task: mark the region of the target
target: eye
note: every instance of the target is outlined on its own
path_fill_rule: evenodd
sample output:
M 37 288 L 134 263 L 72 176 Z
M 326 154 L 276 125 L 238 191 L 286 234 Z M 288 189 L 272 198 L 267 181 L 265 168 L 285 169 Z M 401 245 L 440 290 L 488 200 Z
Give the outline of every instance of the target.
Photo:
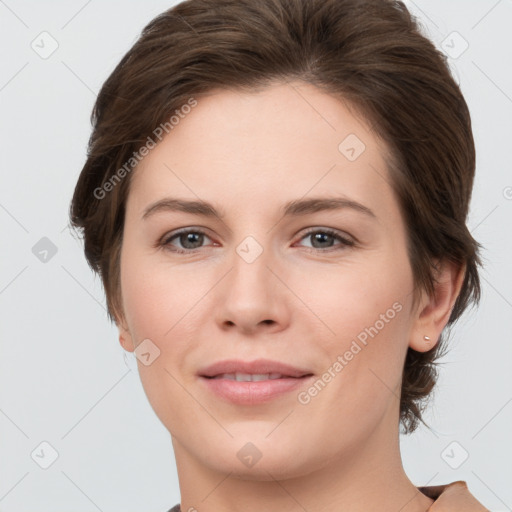
M 205 238 L 210 239 L 203 231 L 196 229 L 185 229 L 187 230 L 182 230 L 163 240 L 160 245 L 173 252 L 182 253 L 193 253 L 197 249 L 201 248 Z M 182 248 L 176 248 L 171 242 L 175 240 L 180 243 Z
M 159 245 L 170 251 L 177 253 L 193 253 L 202 247 L 206 239 L 211 240 L 203 230 L 189 228 L 174 233 L 163 240 Z M 313 243 L 310 247 L 313 251 L 328 252 L 331 250 L 342 250 L 346 247 L 354 246 L 355 242 L 347 237 L 343 236 L 336 231 L 326 228 L 321 229 L 314 229 L 309 231 L 302 236 L 301 240 L 309 238 Z M 181 247 L 176 247 L 177 242 Z M 339 244 L 332 244 L 337 241 Z
M 346 247 L 354 246 L 355 242 L 347 237 L 343 236 L 336 231 L 324 228 L 325 229 L 314 229 L 307 232 L 300 240 L 309 238 L 312 242 L 311 248 L 316 251 L 329 252 L 324 250 L 326 249 L 341 250 Z M 338 247 L 332 243 L 336 241 L 339 241 Z

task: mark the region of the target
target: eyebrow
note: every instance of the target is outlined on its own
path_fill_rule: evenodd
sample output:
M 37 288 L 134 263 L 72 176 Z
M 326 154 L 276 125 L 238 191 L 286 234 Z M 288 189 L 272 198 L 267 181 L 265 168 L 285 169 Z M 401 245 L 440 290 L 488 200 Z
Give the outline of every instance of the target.
M 328 210 L 350 209 L 375 219 L 377 218 L 374 212 L 366 206 L 351 199 L 340 197 L 330 198 L 320 197 L 294 200 L 285 204 L 283 208 L 283 215 L 284 217 L 305 215 Z M 167 197 L 150 204 L 144 211 L 141 219 L 145 220 L 158 212 L 178 211 L 206 217 L 224 217 L 223 210 L 217 210 L 211 203 L 201 200 L 189 200 Z

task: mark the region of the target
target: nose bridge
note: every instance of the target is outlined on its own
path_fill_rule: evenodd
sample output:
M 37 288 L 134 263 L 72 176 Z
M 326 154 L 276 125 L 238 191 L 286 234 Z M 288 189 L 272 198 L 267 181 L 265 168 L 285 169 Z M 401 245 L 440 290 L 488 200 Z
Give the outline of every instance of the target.
M 235 251 L 239 258 L 244 261 L 247 265 L 251 265 L 258 260 L 263 260 L 267 259 L 268 255 L 266 254 L 264 258 L 260 258 L 264 253 L 268 253 L 268 243 L 267 246 L 267 250 L 265 250 L 263 246 L 254 235 L 248 235 L 241 241 L 235 249 Z
M 221 294 L 219 298 L 219 308 L 217 312 L 220 323 L 225 324 L 236 325 L 245 331 L 250 331 L 256 328 L 258 324 L 272 320 L 275 323 L 282 323 L 283 301 L 277 297 L 279 287 L 275 275 L 268 269 L 274 267 L 272 252 L 256 239 L 255 235 L 248 235 L 235 247 L 230 263 L 230 271 L 226 277 L 226 281 L 221 289 Z
M 270 265 L 271 251 L 261 243 L 252 235 L 247 235 L 235 248 L 235 253 L 232 260 L 233 267 L 232 286 L 242 286 L 241 293 L 242 297 L 246 291 L 249 295 L 256 293 L 266 292 L 269 285 L 271 285 L 268 278 L 272 277 L 266 265 Z

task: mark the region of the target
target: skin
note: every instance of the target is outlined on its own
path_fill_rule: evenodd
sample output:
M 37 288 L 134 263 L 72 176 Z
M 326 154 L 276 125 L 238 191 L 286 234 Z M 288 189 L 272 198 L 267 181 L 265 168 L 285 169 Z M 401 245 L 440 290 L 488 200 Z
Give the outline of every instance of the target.
M 130 352 L 148 338 L 161 352 L 148 366 L 138 361 L 141 381 L 153 409 L 172 436 L 181 492 L 181 509 L 203 512 L 242 511 L 425 511 L 434 501 L 420 493 L 404 473 L 399 450 L 399 398 L 403 364 L 408 346 L 421 352 L 433 347 L 423 336 L 438 340 L 462 285 L 463 271 L 444 264 L 438 277 L 440 283 L 434 296 L 423 295 L 417 308 L 412 309 L 412 273 L 406 250 L 405 227 L 384 160 L 386 147 L 348 105 L 304 82 L 275 83 L 253 94 L 219 90 L 198 98 L 198 105 L 143 159 L 134 173 L 127 205 L 121 259 L 122 318 L 118 322 L 120 343 Z M 308 404 L 300 404 L 295 390 L 265 404 L 240 406 L 224 401 L 205 388 L 196 375 L 199 369 L 219 360 L 268 358 L 305 368 L 320 378 L 366 327 L 372 326 L 397 302 L 401 309 Z M 373 210 L 375 218 L 347 208 L 284 218 L 281 209 L 287 201 L 313 197 L 346 197 Z M 161 211 L 142 220 L 143 213 L 150 204 L 167 196 L 211 202 L 220 214 L 211 218 L 178 211 Z M 352 162 L 337 148 L 350 133 L 365 143 L 365 150 Z M 264 251 L 250 264 L 235 250 L 250 235 Z M 252 468 L 242 463 L 236 453 L 250 441 L 262 455 Z M 314 227 L 317 233 L 328 227 L 356 244 L 346 246 L 334 236 L 306 235 Z M 206 235 L 187 242 L 187 237 L 170 237 L 180 228 L 200 229 Z M 171 249 L 190 251 L 183 255 Z

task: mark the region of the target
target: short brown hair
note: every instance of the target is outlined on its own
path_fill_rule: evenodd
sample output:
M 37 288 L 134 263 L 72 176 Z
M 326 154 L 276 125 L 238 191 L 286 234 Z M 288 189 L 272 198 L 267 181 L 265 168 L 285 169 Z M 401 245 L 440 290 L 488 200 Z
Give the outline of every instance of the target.
M 187 0 L 168 10 L 151 21 L 102 86 L 91 116 L 93 127 L 86 160 L 75 189 L 70 208 L 71 225 L 83 232 L 85 257 L 93 270 L 101 275 L 106 294 L 109 318 L 113 322 L 123 318 L 119 269 L 125 209 L 131 177 L 125 166 L 158 126 L 168 122 L 169 116 L 192 98 L 219 88 L 250 92 L 276 81 L 302 80 L 348 102 L 369 124 L 390 150 L 389 171 L 407 229 L 408 252 L 414 279 L 414 304 L 421 290 L 434 292 L 436 260 L 455 262 L 466 274 L 447 326 L 452 325 L 472 302 L 476 304 L 480 298 L 478 242 L 473 239 L 466 225 L 475 169 L 475 150 L 468 107 L 450 72 L 446 57 L 422 34 L 417 21 L 400 0 Z M 406 434 L 415 430 L 437 379 L 436 361 L 444 347 L 442 335 L 430 352 L 407 351 L 401 390 L 400 419 Z M 114 177 L 124 165 L 123 179 L 112 183 Z M 99 190 L 110 192 L 98 197 Z

